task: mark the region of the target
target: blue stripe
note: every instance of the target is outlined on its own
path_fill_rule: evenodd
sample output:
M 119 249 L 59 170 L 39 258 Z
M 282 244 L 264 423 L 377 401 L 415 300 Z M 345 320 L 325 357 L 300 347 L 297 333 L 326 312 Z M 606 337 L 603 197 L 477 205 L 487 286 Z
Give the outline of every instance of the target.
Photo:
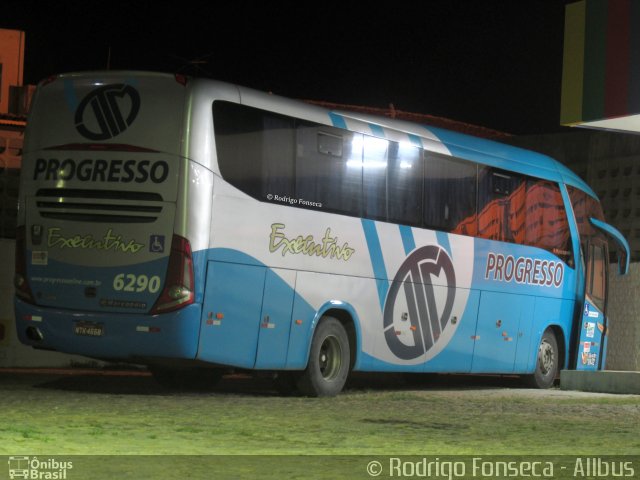
M 423 144 L 421 139 L 419 136 L 412 134 L 408 134 L 409 139 L 411 143 L 415 146 L 420 147 L 418 148 L 423 148 Z
M 376 279 L 377 288 L 380 302 L 381 310 L 384 310 L 384 305 L 389 287 L 389 284 L 387 275 L 380 243 L 374 221 L 366 219 L 362 219 L 362 224 L 371 260 L 374 275 Z
M 440 231 L 436 231 L 436 235 L 438 243 L 441 247 L 445 249 L 451 258 L 453 258 L 449 241 L 449 237 L 448 234 Z
M 347 129 L 347 125 L 345 120 L 342 116 L 337 114 L 333 112 L 329 112 L 329 116 L 334 127 L 335 127 L 343 129 Z
M 411 227 L 403 225 L 400 225 L 399 227 L 403 245 L 406 255 L 415 250 L 416 246 Z
M 73 81 L 69 79 L 64 79 L 64 94 L 69 110 L 73 112 L 78 108 L 79 102 L 76 95 L 73 83 Z
M 373 134 L 373 135 L 384 138 L 386 137 L 385 134 L 384 130 L 381 126 L 374 124 L 369 124 L 370 129 Z

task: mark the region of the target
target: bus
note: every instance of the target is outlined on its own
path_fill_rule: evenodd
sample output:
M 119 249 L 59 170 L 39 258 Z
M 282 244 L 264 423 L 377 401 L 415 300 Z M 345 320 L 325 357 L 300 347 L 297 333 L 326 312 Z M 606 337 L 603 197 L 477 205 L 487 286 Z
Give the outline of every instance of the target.
M 351 372 L 432 372 L 522 375 L 533 387 L 550 388 L 561 368 L 603 369 L 606 355 L 607 236 L 618 242 L 620 273 L 628 270 L 629 246 L 621 234 L 605 222 L 596 194 L 576 175 L 549 157 L 494 142 L 410 122 L 330 110 L 219 81 L 160 73 L 113 71 L 65 74 L 44 80 L 37 88 L 27 125 L 20 193 L 16 251 L 15 307 L 18 338 L 27 345 L 105 360 L 147 365 L 159 382 L 172 386 L 213 383 L 229 370 L 270 372 L 281 390 L 312 396 L 338 395 Z

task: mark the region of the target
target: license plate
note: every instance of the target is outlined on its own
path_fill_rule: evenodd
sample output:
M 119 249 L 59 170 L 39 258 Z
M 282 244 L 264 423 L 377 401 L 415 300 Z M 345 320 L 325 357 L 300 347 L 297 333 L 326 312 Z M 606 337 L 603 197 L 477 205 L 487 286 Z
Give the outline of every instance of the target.
M 80 323 L 76 323 L 74 326 L 74 331 L 76 335 L 86 336 L 99 337 L 104 335 L 104 325 L 100 324 L 85 322 Z

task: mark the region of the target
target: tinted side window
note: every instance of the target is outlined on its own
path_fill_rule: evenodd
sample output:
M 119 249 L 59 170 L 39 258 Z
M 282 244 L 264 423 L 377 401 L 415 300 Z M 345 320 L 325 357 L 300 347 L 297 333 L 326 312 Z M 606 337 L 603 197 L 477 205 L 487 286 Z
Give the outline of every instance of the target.
M 569 186 L 567 187 L 577 224 L 581 240 L 585 240 L 589 237 L 599 235 L 597 230 L 589 223 L 589 218 L 592 217 L 604 222 L 604 216 L 601 205 L 597 200 L 588 195 L 584 192 L 573 187 Z
M 606 262 L 607 260 L 605 254 L 606 248 L 604 243 L 589 243 L 588 248 L 589 250 L 588 254 L 586 280 L 586 292 L 591 298 L 599 309 L 604 312 L 606 304 L 607 267 Z
M 364 216 L 368 218 L 379 220 L 386 221 L 388 217 L 387 206 L 387 187 L 388 159 L 393 143 L 385 139 L 378 138 L 364 135 L 363 139 L 364 143 L 363 148 L 363 159 L 362 163 L 363 171 L 363 188 Z
M 299 121 L 296 129 L 295 194 L 299 207 L 317 208 L 320 203 L 323 211 L 330 211 L 357 216 L 361 216 L 362 182 L 362 135 L 326 126 Z M 331 150 L 326 147 L 330 143 L 334 145 Z
M 476 202 L 477 166 L 473 163 L 449 157 L 427 153 L 424 169 L 425 173 L 424 190 L 424 223 L 426 227 L 472 236 L 476 235 Z
M 479 174 L 478 219 L 478 236 L 488 239 L 520 243 L 524 243 L 526 184 L 524 177 L 520 175 L 491 168 L 483 168 Z
M 294 192 L 293 178 L 294 158 L 294 135 L 293 120 L 287 117 L 241 106 L 236 104 L 225 102 L 215 102 L 213 107 L 216 144 L 221 173 L 226 180 L 244 192 L 258 199 L 264 199 L 269 195 L 292 196 Z
M 422 150 L 407 144 L 392 142 L 389 153 L 387 191 L 388 217 L 391 222 L 415 226 L 421 226 L 422 222 L 423 184 L 423 159 Z
M 573 260 L 570 232 L 565 208 L 561 193 L 558 185 L 552 182 L 536 179 L 528 179 L 527 184 L 526 209 L 524 244 L 545 249 L 553 253 L 571 265 Z
M 363 187 L 364 215 L 369 218 L 407 225 L 421 225 L 422 201 L 422 151 L 413 146 L 374 137 L 364 136 Z

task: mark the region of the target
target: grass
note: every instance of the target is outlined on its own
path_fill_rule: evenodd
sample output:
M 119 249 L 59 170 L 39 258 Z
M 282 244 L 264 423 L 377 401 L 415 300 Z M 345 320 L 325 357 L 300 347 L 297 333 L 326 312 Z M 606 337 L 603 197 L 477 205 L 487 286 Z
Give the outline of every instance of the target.
M 158 387 L 151 378 L 94 376 L 48 377 L 0 375 L 2 421 L 0 425 L 0 455 L 361 455 L 370 457 L 376 455 L 640 455 L 640 398 L 631 396 L 574 395 L 560 391 L 546 393 L 514 388 L 492 388 L 434 387 L 408 390 L 365 386 L 350 389 L 336 398 L 318 399 L 278 397 L 264 382 L 248 380 L 225 380 L 219 393 L 173 393 Z

